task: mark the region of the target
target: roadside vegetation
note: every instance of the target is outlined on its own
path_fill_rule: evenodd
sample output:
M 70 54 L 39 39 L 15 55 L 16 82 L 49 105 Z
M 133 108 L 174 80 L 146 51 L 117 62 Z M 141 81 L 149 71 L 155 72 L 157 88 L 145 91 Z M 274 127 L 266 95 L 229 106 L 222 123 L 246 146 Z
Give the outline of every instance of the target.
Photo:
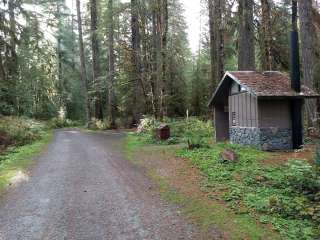
M 49 121 L 41 121 L 32 119 L 25 117 L 0 117 L 0 191 L 4 189 L 12 180 L 17 174 L 22 173 L 32 164 L 32 157 L 42 151 L 44 147 L 48 144 L 52 136 L 52 129 L 67 127 L 72 127 L 80 124 L 79 123 L 68 120 L 53 119 Z
M 276 231 L 285 239 L 318 239 L 320 235 L 320 180 L 319 149 L 317 152 L 312 163 L 305 160 L 294 159 L 274 165 L 265 164 L 266 159 L 270 158 L 272 154 L 252 148 L 224 143 L 215 144 L 212 140 L 213 129 L 211 123 L 192 118 L 188 120 L 167 120 L 166 123 L 170 125 L 172 137 L 166 141 L 156 141 L 154 131 L 161 124 L 153 119 L 148 118 L 143 120 L 136 133 L 129 135 L 127 143 L 129 153 L 143 145 L 163 145 L 180 144 L 174 148 L 173 155 L 184 159 L 199 169 L 204 178 L 200 185 L 204 191 L 208 192 L 211 199 L 224 202 L 234 213 L 254 219 L 261 225 L 271 226 Z M 221 154 L 226 148 L 235 152 L 238 157 L 237 161 L 222 161 Z M 190 141 L 196 148 L 190 149 Z

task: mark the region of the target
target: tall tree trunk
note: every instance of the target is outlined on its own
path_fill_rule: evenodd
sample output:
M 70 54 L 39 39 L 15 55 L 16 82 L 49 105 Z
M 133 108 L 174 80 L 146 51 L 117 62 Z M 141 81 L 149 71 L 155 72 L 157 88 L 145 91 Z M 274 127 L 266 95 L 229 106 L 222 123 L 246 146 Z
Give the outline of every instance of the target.
M 110 127 L 111 128 L 113 129 L 116 128 L 116 112 L 117 108 L 116 105 L 115 84 L 115 63 L 114 42 L 114 23 L 113 0 L 109 0 L 108 4 L 109 16 L 109 30 L 108 42 L 109 54 L 109 78 L 108 91 L 109 117 L 108 115 Z
M 158 92 L 159 84 L 159 54 L 158 54 L 160 46 L 159 42 L 158 31 L 158 14 L 157 3 L 155 0 L 152 7 L 152 60 L 152 65 L 151 94 L 152 104 L 153 114 L 157 119 L 159 116 L 159 102 L 158 100 L 159 96 Z
M 216 70 L 215 57 L 216 53 L 215 44 L 215 30 L 214 32 L 215 27 L 215 23 L 214 4 L 214 0 L 208 0 L 209 18 L 209 27 L 210 47 L 210 64 L 211 70 L 210 68 L 211 75 L 212 89 L 215 89 L 217 85 L 218 79 L 216 79 L 216 74 L 215 76 Z
M 223 17 L 225 9 L 225 1 L 223 0 L 215 0 L 214 9 L 215 14 L 216 18 L 216 22 L 214 30 L 216 38 L 215 40 L 216 56 L 215 58 L 216 66 L 215 78 L 218 83 L 222 78 L 224 74 L 224 34 Z
M 9 96 L 9 101 L 8 101 L 15 111 L 15 113 L 18 113 L 19 109 L 18 103 L 17 99 L 18 99 L 16 88 L 17 84 L 18 72 L 18 60 L 16 50 L 17 43 L 16 30 L 16 22 L 15 15 L 14 11 L 16 7 L 16 3 L 15 0 L 9 0 L 8 3 L 9 17 L 10 31 L 9 29 L 10 43 L 10 59 L 8 69 L 8 79 L 10 79 L 10 84 L 9 88 L 10 92 Z
M 9 13 L 10 31 L 10 36 L 11 62 L 11 73 L 12 75 L 16 74 L 17 67 L 17 63 L 16 44 L 17 46 L 16 39 L 16 23 L 14 9 L 15 11 L 15 0 L 9 0 L 8 5 Z
M 302 56 L 303 78 L 304 84 L 310 88 L 315 90 L 315 82 L 314 82 L 316 62 L 315 50 L 316 42 L 316 34 L 315 27 L 313 23 L 313 14 L 312 16 L 313 11 L 312 0 L 301 0 L 298 5 L 300 20 L 300 30 L 301 42 Z M 316 100 L 306 100 L 306 110 L 308 119 L 308 123 L 309 127 L 317 127 L 317 123 L 318 119 L 317 112 Z
M 0 81 L 6 82 L 6 78 L 4 62 L 3 55 L 4 57 L 4 50 L 5 40 L 2 38 L 0 38 L 0 78 L 1 76 Z M 3 12 L 0 12 L 0 30 L 4 32 L 4 27 L 5 29 L 4 23 L 5 17 Z
M 149 36 L 148 12 L 147 7 L 146 0 L 140 0 L 140 4 L 141 12 L 140 10 L 141 22 L 141 50 L 142 58 L 141 56 L 142 65 L 141 69 L 143 80 L 143 88 L 145 99 L 145 104 L 144 108 L 147 113 L 154 113 L 153 108 L 154 110 L 153 97 L 153 82 L 152 84 L 153 78 L 153 73 L 152 75 L 153 69 L 153 65 L 152 60 L 151 62 L 153 52 L 152 49 L 152 42 L 150 45 Z
M 80 7 L 80 0 L 76 0 L 77 15 L 78 23 L 79 42 L 80 60 L 80 69 L 82 88 L 85 101 L 86 124 L 88 125 L 90 121 L 91 116 L 90 115 L 90 105 L 88 97 L 88 81 L 87 77 L 85 60 L 84 49 L 83 41 L 82 24 L 81 14 Z
M 3 82 L 0 84 L 4 84 L 6 78 L 5 74 L 5 70 L 2 57 L 2 44 L 4 43 L 0 42 L 0 82 Z
M 239 45 L 238 68 L 240 70 L 255 70 L 255 44 L 254 35 L 253 12 L 253 8 L 254 0 L 239 0 L 239 26 L 240 24 L 239 31 Z
M 133 52 L 132 57 L 132 61 L 134 66 L 133 73 L 133 85 L 134 83 L 133 92 L 132 121 L 132 125 L 136 125 L 143 112 L 143 99 L 141 96 L 142 92 L 145 97 L 144 88 L 143 77 L 142 72 L 141 49 L 141 39 L 139 21 L 139 5 L 137 0 L 131 0 L 131 22 L 132 40 L 131 38 Z
M 161 108 L 160 112 L 161 118 L 162 118 L 167 115 L 167 105 L 166 101 L 167 95 L 166 91 L 167 79 L 167 44 L 168 26 L 168 22 L 169 18 L 168 13 L 168 0 L 163 0 L 159 3 L 161 3 L 161 21 L 160 26 L 161 36 L 161 65 L 162 63 L 161 69 L 162 73 L 161 74 Z
M 211 74 L 213 89 L 215 89 L 218 83 L 222 78 L 224 74 L 224 33 L 223 20 L 223 16 L 225 9 L 225 2 L 222 0 L 209 0 L 209 19 L 210 39 L 210 43 L 211 65 Z
M 153 103 L 154 114 L 156 118 L 160 117 L 161 118 L 165 116 L 166 112 L 166 77 L 167 66 L 166 65 L 167 43 L 168 21 L 168 5 L 167 0 L 154 0 L 153 4 L 152 17 L 152 28 L 153 50 L 153 55 L 152 59 L 153 65 L 152 89 Z
M 102 99 L 101 97 L 100 90 L 96 88 L 99 86 L 100 69 L 99 52 L 99 44 L 97 30 L 97 0 L 90 0 L 90 4 L 91 24 L 91 35 L 92 57 L 92 64 L 93 82 L 93 86 L 95 86 L 95 91 L 98 92 L 95 97 L 95 111 L 94 109 L 95 114 L 95 118 L 99 119 L 103 119 L 102 106 L 102 102 L 101 104 Z
M 262 53 L 261 59 L 262 65 L 262 70 L 269 70 L 269 71 L 273 69 L 272 48 L 272 38 L 271 19 L 271 15 L 270 0 L 261 0 L 261 6 L 262 18 L 261 23 L 262 41 L 262 45 L 261 49 Z
M 65 95 L 63 78 L 62 67 L 62 60 L 61 41 L 61 25 L 62 27 L 61 20 L 60 3 L 61 2 L 57 1 L 57 17 L 58 25 L 57 44 L 57 59 L 58 65 L 57 63 L 58 71 L 58 83 L 59 99 L 59 107 L 64 111 L 65 106 L 64 93 Z

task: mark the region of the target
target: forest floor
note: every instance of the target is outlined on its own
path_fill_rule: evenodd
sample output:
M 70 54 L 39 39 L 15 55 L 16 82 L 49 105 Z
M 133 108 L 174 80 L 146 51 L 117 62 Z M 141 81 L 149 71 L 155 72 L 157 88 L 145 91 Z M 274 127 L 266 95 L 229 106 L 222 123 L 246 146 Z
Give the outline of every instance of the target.
M 179 144 L 170 146 L 164 145 L 143 145 L 129 138 L 126 149 L 127 157 L 134 163 L 139 166 L 143 166 L 151 179 L 159 186 L 162 198 L 171 203 L 177 204 L 185 216 L 196 225 L 199 227 L 202 239 L 273 239 L 280 239 L 280 237 L 276 232 L 272 230 L 270 225 L 263 225 L 246 215 L 236 214 L 230 209 L 224 201 L 214 198 L 206 189 L 203 185 L 205 178 L 197 168 L 189 162 L 181 158 L 175 156 L 176 151 L 182 148 Z
M 308 239 L 319 239 L 318 211 L 319 207 L 317 197 L 319 187 L 318 170 L 315 157 L 316 145 L 311 143 L 306 144 L 302 150 L 289 151 L 264 152 L 254 148 L 226 143 L 212 143 L 193 149 L 188 149 L 186 142 L 178 138 L 179 134 L 187 134 L 177 130 L 176 123 L 173 123 L 173 137 L 166 141 L 159 141 L 150 133 L 129 133 L 126 140 L 126 156 L 136 165 L 144 168 L 148 175 L 159 187 L 162 198 L 181 207 L 183 214 L 196 225 L 198 226 L 204 239 L 211 239 L 213 235 L 219 239 L 287 239 L 293 240 Z M 238 158 L 234 163 L 221 160 L 221 153 L 226 149 L 232 149 Z M 206 135 L 202 134 L 203 139 L 206 139 Z
M 163 200 L 159 193 L 159 186 L 147 176 L 145 169 L 125 159 L 122 148 L 124 134 L 120 132 L 89 132 L 72 129 L 56 131 L 52 141 L 31 167 L 16 177 L 20 180 L 11 182 L 0 198 L 0 240 L 22 239 L 26 240 L 47 239 L 112 239 L 116 240 L 135 239 L 221 239 L 222 235 L 213 227 L 214 235 L 210 238 L 201 237 L 201 232 L 193 222 L 186 219 L 177 205 Z

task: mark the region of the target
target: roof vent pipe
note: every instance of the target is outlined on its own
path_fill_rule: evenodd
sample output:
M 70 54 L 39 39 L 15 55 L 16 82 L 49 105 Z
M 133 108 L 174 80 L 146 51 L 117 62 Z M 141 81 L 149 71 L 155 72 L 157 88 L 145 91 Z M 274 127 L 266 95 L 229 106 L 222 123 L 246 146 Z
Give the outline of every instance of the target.
M 294 91 L 298 93 L 301 92 L 300 73 L 299 47 L 299 43 L 297 25 L 297 0 L 292 0 L 292 27 L 290 43 L 291 61 L 291 86 Z M 302 117 L 302 113 L 303 99 L 293 99 L 291 102 L 291 107 L 292 129 L 292 145 L 294 149 L 298 149 L 302 147 L 303 143 L 303 132 Z
M 292 89 L 298 93 L 302 92 L 301 91 L 300 74 L 300 65 L 299 46 L 299 42 L 297 22 L 297 0 L 292 0 L 292 30 L 290 36 L 290 56 L 291 60 L 290 64 L 291 70 L 291 85 Z

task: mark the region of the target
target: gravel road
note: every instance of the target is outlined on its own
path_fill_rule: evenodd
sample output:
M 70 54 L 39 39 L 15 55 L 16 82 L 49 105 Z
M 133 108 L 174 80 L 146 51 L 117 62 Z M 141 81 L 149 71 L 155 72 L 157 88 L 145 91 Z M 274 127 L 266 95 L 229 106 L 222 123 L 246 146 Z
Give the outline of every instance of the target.
M 52 142 L 30 170 L 24 182 L 11 186 L 5 194 L 0 197 L 0 240 L 73 240 L 97 240 L 104 239 L 117 240 L 146 239 L 150 240 L 165 239 L 171 240 L 186 239 L 197 239 L 195 227 L 183 218 L 176 207 L 162 201 L 157 193 L 156 189 L 141 169 L 124 159 L 121 149 L 122 133 L 115 132 L 97 133 L 86 133 L 75 130 L 62 130 L 56 132 Z

